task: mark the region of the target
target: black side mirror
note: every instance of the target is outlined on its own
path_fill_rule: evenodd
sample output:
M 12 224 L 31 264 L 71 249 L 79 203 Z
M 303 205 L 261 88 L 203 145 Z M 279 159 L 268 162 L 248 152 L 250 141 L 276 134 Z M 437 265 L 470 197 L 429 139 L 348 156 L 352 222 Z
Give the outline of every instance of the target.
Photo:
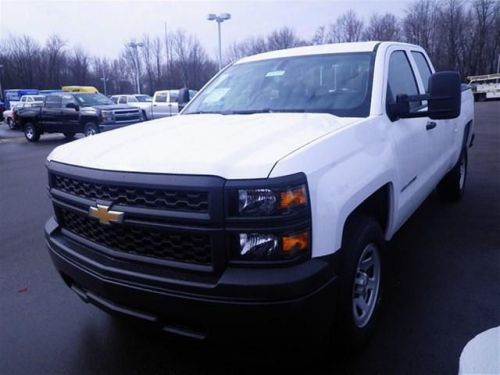
M 461 87 L 460 76 L 458 72 L 448 71 L 446 72 L 439 72 L 434 74 L 429 77 L 428 85 L 429 89 L 428 111 L 430 119 L 450 119 L 458 117 L 460 115 L 461 107 Z
M 413 95 L 411 96 L 404 94 L 397 95 L 396 102 L 389 106 L 391 115 L 394 119 L 399 118 L 405 118 L 428 117 L 432 119 L 451 119 L 459 116 L 461 109 L 461 89 L 460 76 L 458 72 L 448 71 L 444 72 L 437 72 L 430 76 L 428 83 L 429 93 L 422 95 Z M 410 112 L 410 102 L 418 102 L 424 100 L 428 101 L 428 107 L 427 111 Z
M 75 110 L 76 111 L 80 110 L 79 109 L 79 106 L 77 104 L 73 103 L 67 103 L 66 106 L 66 108 L 71 108 Z
M 190 100 L 189 89 L 185 88 L 181 88 L 179 91 L 179 95 L 178 102 L 179 109 L 182 109 Z

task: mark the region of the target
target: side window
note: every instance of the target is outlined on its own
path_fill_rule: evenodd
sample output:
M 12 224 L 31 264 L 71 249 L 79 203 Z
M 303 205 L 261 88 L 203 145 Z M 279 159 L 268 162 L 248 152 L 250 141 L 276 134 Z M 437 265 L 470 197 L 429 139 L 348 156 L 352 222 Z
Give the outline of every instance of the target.
M 116 105 L 118 101 L 118 97 L 112 96 L 111 99 Z
M 71 103 L 76 104 L 72 96 L 70 95 L 63 95 L 62 100 L 62 107 L 65 108 L 66 108 L 67 104 Z
M 165 93 L 159 93 L 158 95 L 157 93 L 156 99 L 155 97 L 156 101 L 157 102 L 162 103 L 166 103 L 167 101 L 167 94 Z
M 61 108 L 62 100 L 63 99 L 59 96 L 55 96 L 47 96 L 45 104 L 46 109 L 47 108 Z
M 21 101 L 21 103 L 27 102 L 26 101 L 26 97 L 22 97 L 20 101 Z
M 135 103 L 139 101 L 135 98 L 136 97 L 131 96 L 129 97 L 128 98 L 128 102 L 131 103 Z
M 403 94 L 412 95 L 419 95 L 418 88 L 414 74 L 409 61 L 404 51 L 396 51 L 391 54 L 389 65 L 388 83 L 387 94 L 387 103 L 395 103 L 397 95 Z M 422 104 L 419 102 L 410 102 L 410 110 L 414 110 Z
M 118 102 L 120 104 L 125 104 L 127 103 L 127 99 L 126 96 L 121 96 Z
M 431 69 L 425 57 L 421 52 L 413 51 L 412 50 L 412 55 L 414 59 L 421 77 L 423 82 L 424 87 L 426 93 L 428 90 L 428 80 L 432 73 Z

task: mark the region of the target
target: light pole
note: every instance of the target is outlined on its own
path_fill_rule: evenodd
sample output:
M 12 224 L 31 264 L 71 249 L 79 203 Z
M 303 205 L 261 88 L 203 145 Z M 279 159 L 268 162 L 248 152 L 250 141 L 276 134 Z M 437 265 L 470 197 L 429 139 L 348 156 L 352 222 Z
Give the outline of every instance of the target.
M 210 21 L 216 21 L 218 25 L 218 39 L 219 59 L 219 70 L 223 69 L 222 68 L 222 57 L 221 36 L 221 23 L 231 18 L 231 15 L 228 13 L 222 13 L 218 15 L 214 14 L 209 14 L 206 18 Z
M 128 43 L 129 47 L 134 50 L 134 55 L 135 53 L 134 59 L 134 63 L 136 70 L 136 78 L 137 90 L 137 94 L 140 94 L 140 82 L 139 73 L 140 75 L 139 68 L 139 63 L 138 59 L 139 59 L 138 51 L 138 47 L 143 47 L 144 43 L 141 42 L 137 43 L 134 41 L 132 41 Z
M 106 83 L 109 79 L 107 78 L 105 73 L 104 66 L 102 66 L 102 77 L 99 79 L 103 82 L 104 94 L 106 97 L 107 95 L 107 87 Z

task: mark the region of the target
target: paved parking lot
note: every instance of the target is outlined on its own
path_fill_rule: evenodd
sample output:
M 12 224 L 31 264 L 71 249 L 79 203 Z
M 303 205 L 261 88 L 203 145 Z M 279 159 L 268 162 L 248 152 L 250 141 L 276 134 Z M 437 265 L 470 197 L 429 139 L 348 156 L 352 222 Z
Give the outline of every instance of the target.
M 476 142 L 469 155 L 469 173 L 465 200 L 457 205 L 443 205 L 433 194 L 401 230 L 389 245 L 391 269 L 385 295 L 385 303 L 375 335 L 366 350 L 347 358 L 340 358 L 329 352 L 322 352 L 306 343 L 278 346 L 269 344 L 264 336 L 260 342 L 244 343 L 197 343 L 170 337 L 138 327 L 129 327 L 115 321 L 93 306 L 83 304 L 63 283 L 52 267 L 43 239 L 43 225 L 52 212 L 46 190 L 45 158 L 53 148 L 65 142 L 63 135 L 43 136 L 38 144 L 31 144 L 24 140 L 22 133 L 9 131 L 6 125 L 0 125 L 0 374 L 216 374 L 282 372 L 370 374 L 457 374 L 460 351 L 476 334 L 500 324 L 500 100 L 476 104 Z

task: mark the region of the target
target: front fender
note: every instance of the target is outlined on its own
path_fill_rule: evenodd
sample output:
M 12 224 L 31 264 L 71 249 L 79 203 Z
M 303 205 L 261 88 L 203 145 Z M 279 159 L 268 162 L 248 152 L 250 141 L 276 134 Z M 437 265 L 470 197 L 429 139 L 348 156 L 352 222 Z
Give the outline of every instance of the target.
M 299 172 L 304 172 L 307 176 L 310 194 L 313 229 L 313 256 L 321 256 L 333 253 L 341 247 L 343 229 L 348 216 L 367 198 L 384 185 L 391 184 L 396 179 L 395 156 L 388 129 L 389 124 L 376 116 L 356 122 L 323 137 L 291 154 L 278 162 L 272 172 L 272 177 Z M 389 223 L 388 228 L 392 226 L 393 211 L 395 206 L 395 198 L 393 193 L 389 200 L 392 204 L 388 216 Z

